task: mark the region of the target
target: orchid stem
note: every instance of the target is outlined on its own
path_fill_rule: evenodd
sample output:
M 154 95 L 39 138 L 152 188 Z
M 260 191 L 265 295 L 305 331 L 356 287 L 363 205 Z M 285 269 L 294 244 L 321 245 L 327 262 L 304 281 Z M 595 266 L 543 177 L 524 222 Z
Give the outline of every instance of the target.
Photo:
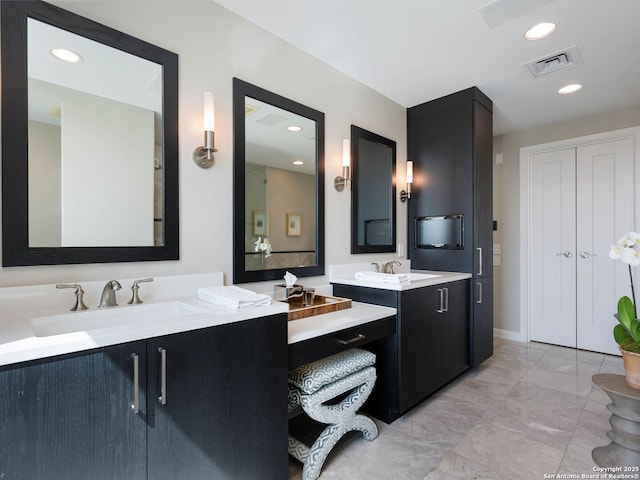
M 629 274 L 631 283 L 631 290 L 633 303 L 634 309 L 634 314 L 636 319 L 638 318 L 637 313 L 636 303 L 634 285 L 631 268 L 631 265 L 628 266 L 629 270 Z

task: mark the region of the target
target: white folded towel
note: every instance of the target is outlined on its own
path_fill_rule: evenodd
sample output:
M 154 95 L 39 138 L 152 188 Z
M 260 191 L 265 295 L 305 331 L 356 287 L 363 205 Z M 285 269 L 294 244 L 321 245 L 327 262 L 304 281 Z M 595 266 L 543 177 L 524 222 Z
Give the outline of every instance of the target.
M 260 294 L 235 286 L 216 286 L 199 288 L 197 292 L 198 298 L 204 301 L 232 309 L 263 306 L 271 304 L 271 299 L 268 295 Z
M 386 283 L 396 284 L 409 283 L 410 279 L 410 275 L 408 273 L 400 274 L 392 274 L 367 271 L 362 272 L 356 272 L 354 276 L 358 280 L 374 281 Z

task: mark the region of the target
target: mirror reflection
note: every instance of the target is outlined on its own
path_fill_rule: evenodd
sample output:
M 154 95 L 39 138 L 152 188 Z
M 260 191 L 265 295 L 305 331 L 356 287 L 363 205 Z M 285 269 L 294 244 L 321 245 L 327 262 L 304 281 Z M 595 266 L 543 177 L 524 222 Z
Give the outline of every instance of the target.
M 2 266 L 18 266 L 169 260 L 179 259 L 178 169 L 178 58 L 176 54 L 48 3 L 39 1 L 19 2 L 0 2 L 2 117 L 11 120 L 2 122 Z M 65 48 L 64 57 L 78 56 L 69 63 L 52 56 Z
M 235 219 L 234 224 L 234 282 L 280 279 L 288 269 L 298 276 L 320 275 L 324 272 L 323 231 L 323 114 L 285 98 L 234 78 L 234 121 L 235 125 L 234 194 Z
M 352 185 L 352 229 L 351 236 L 352 244 L 351 253 L 375 253 L 392 252 L 396 250 L 396 191 L 394 174 L 396 161 L 396 142 L 353 125 L 351 129 Z
M 162 187 L 161 183 L 162 67 L 158 64 L 30 18 L 27 22 L 28 69 L 29 209 L 29 247 L 110 246 L 145 246 L 162 245 Z M 66 57 L 57 52 L 63 46 Z
M 312 266 L 316 265 L 315 190 L 316 155 L 315 140 L 315 121 L 250 97 L 245 97 L 245 190 L 246 194 L 245 215 L 245 267 L 247 271 L 267 269 Z

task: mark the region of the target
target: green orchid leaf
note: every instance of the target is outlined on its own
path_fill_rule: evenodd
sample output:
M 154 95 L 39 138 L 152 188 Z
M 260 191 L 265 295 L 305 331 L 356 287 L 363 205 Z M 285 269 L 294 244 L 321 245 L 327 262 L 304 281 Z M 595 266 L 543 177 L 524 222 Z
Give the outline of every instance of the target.
M 618 345 L 623 341 L 627 339 L 632 339 L 632 336 L 627 331 L 622 324 L 616 324 L 613 330 L 614 339 Z
M 617 319 L 632 336 L 632 332 L 631 330 L 633 321 L 635 320 L 635 311 L 633 303 L 629 297 L 624 296 L 619 299 L 618 305 L 618 310 Z

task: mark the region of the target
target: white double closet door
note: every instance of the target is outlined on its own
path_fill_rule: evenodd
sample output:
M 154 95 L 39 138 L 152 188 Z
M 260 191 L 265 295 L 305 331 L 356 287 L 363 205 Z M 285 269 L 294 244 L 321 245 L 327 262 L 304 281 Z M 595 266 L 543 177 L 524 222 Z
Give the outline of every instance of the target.
M 630 137 L 600 143 L 537 153 L 530 156 L 530 222 L 529 226 L 530 256 L 530 340 L 619 355 L 611 332 L 616 322 L 614 316 L 618 298 L 623 295 L 631 295 L 628 267 L 620 261 L 612 261 L 608 255 L 611 244 L 618 240 L 624 233 L 635 229 L 635 182 L 633 141 Z

